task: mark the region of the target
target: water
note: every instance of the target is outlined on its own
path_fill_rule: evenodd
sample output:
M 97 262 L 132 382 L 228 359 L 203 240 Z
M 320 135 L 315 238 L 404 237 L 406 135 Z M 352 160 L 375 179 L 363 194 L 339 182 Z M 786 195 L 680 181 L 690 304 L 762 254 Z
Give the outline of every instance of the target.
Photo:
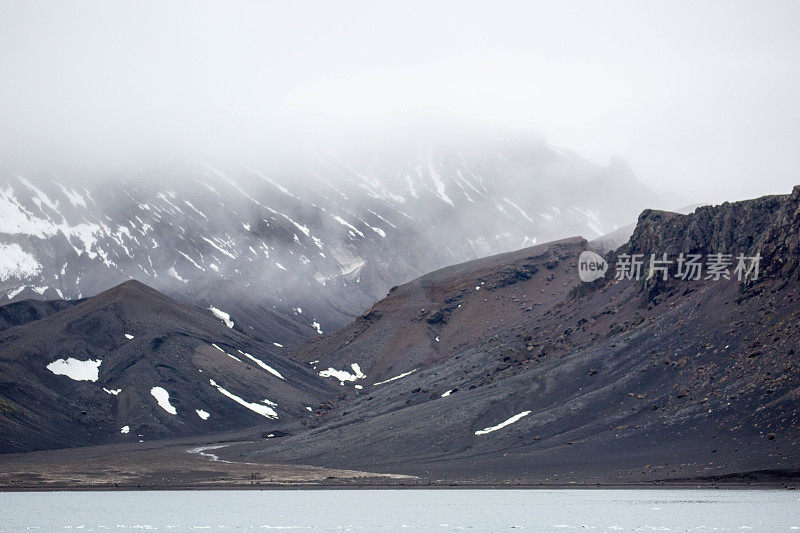
M 656 531 L 687 532 L 732 531 L 761 532 L 800 531 L 800 493 L 791 491 L 713 490 L 456 490 L 265 490 L 261 491 L 177 491 L 0 493 L 0 531 L 123 531 L 127 530 L 184 531 L 291 530 L 306 531 L 551 531 Z

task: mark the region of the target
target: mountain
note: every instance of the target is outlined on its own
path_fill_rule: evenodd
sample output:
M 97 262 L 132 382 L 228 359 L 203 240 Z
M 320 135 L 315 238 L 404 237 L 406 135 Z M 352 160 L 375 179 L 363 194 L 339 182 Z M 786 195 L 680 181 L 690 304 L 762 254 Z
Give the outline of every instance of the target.
M 22 302 L 0 306 L 4 327 L 0 335 L 0 453 L 190 436 L 259 425 L 271 433 L 301 424 L 317 406 L 333 397 L 335 390 L 314 374 L 281 354 L 282 349 L 270 344 L 259 343 L 202 311 L 179 303 L 138 282 L 132 280 L 81 302 Z
M 573 154 L 537 140 L 502 139 L 442 146 L 404 143 L 391 151 L 317 156 L 298 164 L 224 166 L 195 161 L 116 175 L 6 171 L 0 181 L 0 297 L 12 302 L 23 299 L 75 299 L 91 296 L 133 278 L 180 300 L 224 317 L 262 342 L 294 347 L 307 339 L 345 326 L 394 286 L 441 267 L 571 235 L 600 236 L 634 220 L 641 210 L 658 199 L 635 179 L 628 165 L 616 158 L 607 168 L 594 165 Z
M 577 277 L 578 256 L 590 246 L 583 238 L 572 238 L 442 269 L 396 288 L 348 327 L 304 346 L 295 356 L 345 394 L 328 409 L 317 413 L 311 430 L 278 440 L 232 447 L 229 453 L 250 458 L 411 474 L 436 482 L 555 484 L 768 479 L 795 479 L 800 471 L 797 448 L 800 437 L 800 379 L 797 372 L 800 331 L 800 245 L 800 189 L 791 194 L 699 208 L 689 215 L 648 210 L 642 213 L 628 243 L 605 256 L 612 266 L 602 279 L 584 284 Z M 761 255 L 761 277 L 684 280 L 675 278 L 677 265 L 672 264 L 669 279 L 617 279 L 614 266 L 628 254 L 694 254 Z

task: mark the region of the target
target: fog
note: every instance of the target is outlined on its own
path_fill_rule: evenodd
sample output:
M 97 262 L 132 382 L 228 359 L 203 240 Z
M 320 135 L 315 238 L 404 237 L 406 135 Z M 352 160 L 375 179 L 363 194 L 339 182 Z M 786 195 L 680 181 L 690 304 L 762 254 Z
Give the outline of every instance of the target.
M 540 136 L 602 165 L 618 154 L 629 162 L 640 179 L 658 190 L 678 191 L 689 201 L 717 201 L 786 192 L 800 179 L 800 33 L 796 29 L 800 7 L 798 2 L 402 2 L 36 2 L 0 1 L 0 154 L 2 171 L 33 165 L 122 171 L 131 166 L 195 158 L 226 161 L 279 160 L 290 165 L 294 159 L 342 145 L 389 148 L 400 139 L 454 139 L 468 132 L 511 131 Z

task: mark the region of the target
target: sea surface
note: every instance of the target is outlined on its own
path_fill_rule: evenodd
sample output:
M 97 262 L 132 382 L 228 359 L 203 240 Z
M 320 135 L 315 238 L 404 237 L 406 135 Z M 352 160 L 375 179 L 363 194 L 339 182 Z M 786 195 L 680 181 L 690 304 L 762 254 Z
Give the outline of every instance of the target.
M 352 490 L 235 490 L 227 491 L 37 492 L 0 493 L 0 531 L 209 531 L 430 531 L 576 531 L 763 532 L 800 531 L 800 492 L 771 490 Z

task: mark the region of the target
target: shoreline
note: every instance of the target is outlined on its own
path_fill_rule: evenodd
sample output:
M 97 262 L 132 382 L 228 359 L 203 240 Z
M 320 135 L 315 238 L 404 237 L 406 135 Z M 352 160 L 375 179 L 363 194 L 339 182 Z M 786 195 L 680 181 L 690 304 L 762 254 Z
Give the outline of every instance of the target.
M 0 492 L 140 491 L 301 490 L 628 490 L 795 490 L 800 488 L 800 470 L 753 469 L 702 476 L 685 475 L 680 477 L 643 479 L 632 472 L 618 480 L 609 480 L 611 472 L 587 477 L 577 475 L 565 481 L 547 479 L 553 472 L 517 472 L 511 477 L 477 471 L 445 472 L 411 471 L 405 474 L 380 471 L 379 467 L 371 471 L 304 464 L 266 463 L 236 461 L 232 447 L 251 442 L 238 435 L 238 439 L 223 440 L 163 441 L 139 450 L 126 446 L 87 447 L 0 456 Z M 219 456 L 215 453 L 201 453 L 210 450 L 219 450 Z
M 751 483 L 673 482 L 625 483 L 615 484 L 603 483 L 545 484 L 526 484 L 459 483 L 450 482 L 444 483 L 393 484 L 301 483 L 263 483 L 241 484 L 214 483 L 201 486 L 193 485 L 187 486 L 165 485 L 123 486 L 71 485 L 0 487 L 0 493 L 23 492 L 89 492 L 184 491 L 250 491 L 267 490 L 271 491 L 360 490 L 522 490 L 670 490 L 760 490 L 793 491 L 800 489 L 800 483 L 756 482 Z

